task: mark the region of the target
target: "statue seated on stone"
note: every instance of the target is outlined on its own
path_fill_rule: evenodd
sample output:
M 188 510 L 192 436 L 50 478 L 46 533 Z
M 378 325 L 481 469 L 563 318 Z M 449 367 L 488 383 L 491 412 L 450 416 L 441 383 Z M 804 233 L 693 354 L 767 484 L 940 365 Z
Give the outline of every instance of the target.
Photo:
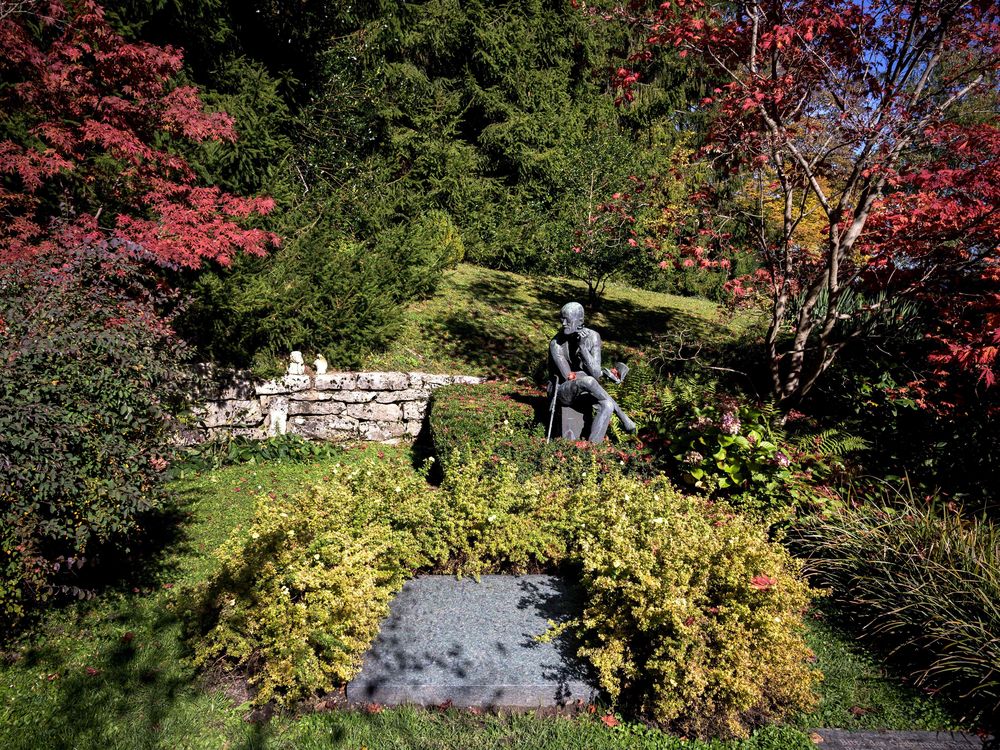
M 571 302 L 562 307 L 560 315 L 561 329 L 549 344 L 549 385 L 550 413 L 547 439 L 557 436 L 575 440 L 586 439 L 593 443 L 603 442 L 613 414 L 617 415 L 625 432 L 634 434 L 636 426 L 599 382 L 603 376 L 616 383 L 621 383 L 629 370 L 622 362 L 610 369 L 601 369 L 601 338 L 597 331 L 584 327 L 584 309 L 579 303 Z

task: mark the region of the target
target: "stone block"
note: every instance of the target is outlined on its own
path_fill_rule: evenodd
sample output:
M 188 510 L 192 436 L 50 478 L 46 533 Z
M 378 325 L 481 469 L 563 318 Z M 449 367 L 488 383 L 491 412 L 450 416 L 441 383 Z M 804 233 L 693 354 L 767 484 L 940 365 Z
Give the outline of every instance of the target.
M 268 409 L 267 428 L 267 433 L 268 437 L 273 437 L 286 434 L 287 430 L 287 422 L 289 401 L 287 396 L 272 396 L 261 398 L 262 407 Z
M 306 415 L 341 415 L 347 407 L 344 403 L 337 401 L 289 401 L 287 414 L 291 416 Z
M 321 401 L 328 401 L 335 398 L 335 394 L 328 391 L 319 391 L 312 389 L 295 393 L 289 396 L 291 401 L 308 401 L 312 402 Z M 262 402 L 267 397 L 261 397 Z
M 360 425 L 360 434 L 363 439 L 374 442 L 386 442 L 392 440 L 396 440 L 404 435 L 404 425 L 400 422 L 365 422 Z
M 484 378 L 473 376 L 457 375 L 452 377 L 451 383 L 456 384 L 472 385 L 484 383 Z
M 286 375 L 278 379 L 264 382 L 256 386 L 256 394 L 259 396 L 292 393 L 309 389 L 311 385 L 311 378 L 307 375 Z
M 375 400 L 381 403 L 395 403 L 419 401 L 426 401 L 429 397 L 430 391 L 423 389 L 414 389 L 413 388 L 397 391 L 387 391 L 378 394 Z
M 446 375 L 437 375 L 419 372 L 411 374 L 411 380 L 413 387 L 417 387 L 418 382 L 424 388 L 431 389 L 445 385 L 450 384 L 452 376 Z
M 333 395 L 336 400 L 346 403 L 367 403 L 376 399 L 380 394 L 375 391 L 353 390 L 345 390 L 334 393 Z
M 982 748 L 984 744 L 983 739 L 971 734 L 945 731 L 938 732 L 928 731 L 859 731 L 822 728 L 814 730 L 813 734 L 818 735 L 819 741 L 818 747 L 828 750 L 970 750 Z
M 389 404 L 369 403 L 367 404 L 348 404 L 346 410 L 346 414 L 357 419 L 366 421 L 387 422 L 397 422 L 401 420 L 403 415 L 402 408 L 395 404 Z
M 334 373 L 327 373 L 315 376 L 315 390 L 349 390 L 357 388 L 357 381 L 358 377 L 357 373 L 345 372 L 338 372 Z
M 211 402 L 194 411 L 195 415 L 203 426 L 209 429 L 228 426 L 237 427 L 245 427 L 256 426 L 263 422 L 264 416 L 261 410 L 259 402 L 255 400 L 231 401 Z
M 404 425 L 404 433 L 406 436 L 415 437 L 419 435 L 422 427 L 422 420 L 416 420 L 414 421 L 407 421 Z
M 447 576 L 422 576 L 408 581 L 391 604 L 389 617 L 382 623 L 379 635 L 364 656 L 360 674 L 346 686 L 347 701 L 357 703 L 438 705 L 447 702 L 457 706 L 533 708 L 594 701 L 599 695 L 592 674 L 575 655 L 576 647 L 564 634 L 545 644 L 535 639 L 549 629 L 548 621 L 563 622 L 579 613 L 581 607 L 580 592 L 558 577 L 538 575 L 515 576 L 483 575 L 479 582 Z
M 404 420 L 411 420 L 422 421 L 427 411 L 428 405 L 427 401 L 415 401 L 402 404 L 403 414 Z
M 336 441 L 358 436 L 358 421 L 340 416 L 299 416 L 291 418 L 289 426 L 289 432 L 311 439 Z
M 394 390 L 405 390 L 409 385 L 410 378 L 408 373 L 396 372 L 366 372 L 358 374 L 358 388 L 365 390 L 383 391 Z

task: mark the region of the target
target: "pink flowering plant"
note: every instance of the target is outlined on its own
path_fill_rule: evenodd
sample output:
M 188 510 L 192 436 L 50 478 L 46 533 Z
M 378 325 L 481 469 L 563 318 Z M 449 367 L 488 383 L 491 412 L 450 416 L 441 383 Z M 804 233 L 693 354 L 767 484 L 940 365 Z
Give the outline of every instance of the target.
M 834 498 L 832 491 L 825 490 L 831 497 L 822 496 L 813 479 L 829 476 L 829 465 L 814 451 L 789 438 L 784 429 L 782 413 L 773 405 L 736 397 L 723 391 L 713 382 L 676 379 L 658 394 L 656 407 L 648 410 L 643 439 L 658 453 L 668 469 L 688 485 L 703 493 L 767 515 L 780 514 L 806 501 L 810 504 Z

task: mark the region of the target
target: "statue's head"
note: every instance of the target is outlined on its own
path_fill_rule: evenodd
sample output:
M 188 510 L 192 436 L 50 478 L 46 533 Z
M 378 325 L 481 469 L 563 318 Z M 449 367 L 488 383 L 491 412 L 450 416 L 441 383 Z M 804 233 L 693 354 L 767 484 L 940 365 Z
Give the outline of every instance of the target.
M 570 302 L 562 307 L 560 313 L 560 319 L 563 331 L 567 335 L 577 333 L 582 328 L 584 320 L 584 309 L 582 305 L 576 302 Z
M 304 360 L 301 351 L 296 350 L 291 352 L 290 357 L 290 362 L 296 364 L 303 364 Z

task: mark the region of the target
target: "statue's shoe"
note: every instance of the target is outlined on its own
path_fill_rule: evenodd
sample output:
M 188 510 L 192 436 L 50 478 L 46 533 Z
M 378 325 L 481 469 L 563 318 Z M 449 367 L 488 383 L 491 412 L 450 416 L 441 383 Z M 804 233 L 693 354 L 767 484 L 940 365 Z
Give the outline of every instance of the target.
M 637 429 L 635 424 L 627 415 L 622 415 L 620 418 L 621 425 L 623 430 L 628 434 L 635 434 Z

